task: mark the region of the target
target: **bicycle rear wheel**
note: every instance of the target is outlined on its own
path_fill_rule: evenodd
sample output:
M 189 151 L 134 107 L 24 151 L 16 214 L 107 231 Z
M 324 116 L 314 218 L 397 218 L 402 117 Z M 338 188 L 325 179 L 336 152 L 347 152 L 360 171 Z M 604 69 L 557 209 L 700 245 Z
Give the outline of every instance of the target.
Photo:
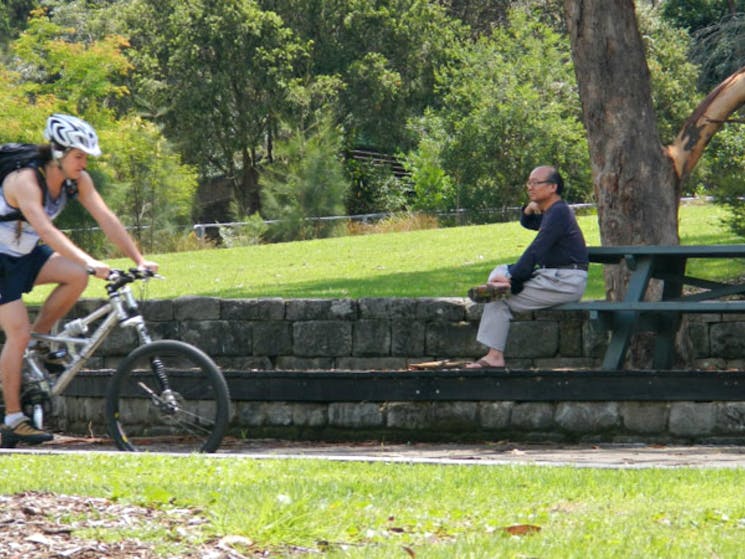
M 226 381 L 214 362 L 202 351 L 188 344 L 173 340 L 161 340 L 141 346 L 128 355 L 118 367 L 108 386 L 106 401 L 106 419 L 109 433 L 119 449 L 129 451 L 215 452 L 219 446 L 227 428 L 230 414 L 230 401 Z

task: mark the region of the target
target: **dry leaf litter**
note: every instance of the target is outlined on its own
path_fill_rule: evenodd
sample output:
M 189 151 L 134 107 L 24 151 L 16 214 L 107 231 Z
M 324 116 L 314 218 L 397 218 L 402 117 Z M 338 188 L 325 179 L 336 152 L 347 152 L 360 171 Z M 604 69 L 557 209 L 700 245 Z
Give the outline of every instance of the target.
M 37 492 L 26 492 L 12 495 L 0 495 L 0 559 L 125 559 L 159 559 L 166 558 L 232 559 L 270 557 L 263 551 L 256 549 L 248 538 L 229 536 L 204 543 L 202 528 L 207 522 L 198 510 L 183 508 L 150 508 L 113 502 L 106 499 Z M 148 533 L 168 533 L 170 548 L 178 550 L 170 555 L 156 550 L 156 543 L 137 536 Z M 103 541 L 96 538 L 97 530 L 102 532 L 110 530 L 119 530 L 118 541 L 112 541 L 111 531 Z

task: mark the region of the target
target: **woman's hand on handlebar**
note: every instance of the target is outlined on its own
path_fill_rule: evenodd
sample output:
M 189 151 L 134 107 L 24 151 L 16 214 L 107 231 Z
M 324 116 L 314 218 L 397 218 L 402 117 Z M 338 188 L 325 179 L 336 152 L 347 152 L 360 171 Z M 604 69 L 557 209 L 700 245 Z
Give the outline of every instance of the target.
M 111 269 L 109 265 L 103 262 L 95 260 L 87 262 L 86 269 L 87 273 L 101 279 L 107 279 L 111 273 Z
M 138 265 L 138 269 L 145 270 L 146 270 L 153 273 L 154 275 L 158 270 L 159 266 L 156 262 L 148 261 L 143 261 Z

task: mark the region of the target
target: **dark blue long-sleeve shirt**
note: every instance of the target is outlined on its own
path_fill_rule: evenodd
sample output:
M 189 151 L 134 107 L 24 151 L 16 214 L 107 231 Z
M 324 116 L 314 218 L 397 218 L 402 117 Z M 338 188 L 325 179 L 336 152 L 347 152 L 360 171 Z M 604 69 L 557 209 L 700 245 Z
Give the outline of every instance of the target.
M 508 267 L 511 277 L 512 291 L 516 293 L 522 289 L 522 284 L 532 276 L 535 269 L 541 267 L 551 268 L 567 266 L 575 264 L 587 267 L 589 260 L 585 240 L 572 211 L 563 199 L 552 204 L 543 214 L 521 214 L 520 224 L 529 229 L 538 230 L 538 234 L 516 263 Z

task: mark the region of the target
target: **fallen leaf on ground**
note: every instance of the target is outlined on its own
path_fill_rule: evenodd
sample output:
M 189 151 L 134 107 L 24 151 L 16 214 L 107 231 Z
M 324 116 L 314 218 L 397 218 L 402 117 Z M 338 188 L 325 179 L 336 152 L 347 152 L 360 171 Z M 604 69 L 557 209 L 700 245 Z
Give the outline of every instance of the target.
M 542 529 L 540 526 L 525 524 L 520 524 L 504 527 L 503 530 L 512 535 L 516 535 L 520 536 L 533 534 L 538 532 Z

